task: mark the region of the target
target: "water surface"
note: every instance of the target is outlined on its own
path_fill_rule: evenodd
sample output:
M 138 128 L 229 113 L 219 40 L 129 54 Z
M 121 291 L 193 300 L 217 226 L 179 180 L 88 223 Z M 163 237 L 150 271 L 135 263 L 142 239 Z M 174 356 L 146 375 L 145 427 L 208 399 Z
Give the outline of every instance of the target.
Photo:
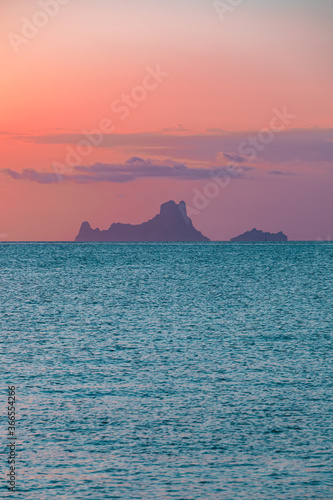
M 333 243 L 246 244 L 0 244 L 1 403 L 5 407 L 7 383 L 16 384 L 18 401 L 17 431 L 19 438 L 18 497 L 27 500 L 77 499 L 220 500 L 332 499 L 332 395 Z M 6 459 L 2 454 L 2 495 L 9 498 L 3 478 L 7 468 Z M 5 448 L 6 418 L 2 410 L 1 433 Z

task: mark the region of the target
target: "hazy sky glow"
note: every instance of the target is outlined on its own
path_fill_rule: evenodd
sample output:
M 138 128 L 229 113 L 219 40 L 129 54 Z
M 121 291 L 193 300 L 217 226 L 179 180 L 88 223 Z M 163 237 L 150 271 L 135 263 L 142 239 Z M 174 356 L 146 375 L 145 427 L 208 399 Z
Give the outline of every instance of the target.
M 193 210 L 193 223 L 211 239 L 227 239 L 253 227 L 271 231 L 283 230 L 292 239 L 333 239 L 333 103 L 332 94 L 333 72 L 333 2 L 321 0 L 245 0 L 221 16 L 211 0 L 38 0 L 20 0 L 13 2 L 1 2 L 0 53 L 3 69 L 0 82 L 0 143 L 2 162 L 0 169 L 0 240 L 73 240 L 83 219 L 104 229 L 115 221 L 136 223 L 152 217 L 164 201 L 184 199 Z M 216 183 L 217 172 L 225 182 Z

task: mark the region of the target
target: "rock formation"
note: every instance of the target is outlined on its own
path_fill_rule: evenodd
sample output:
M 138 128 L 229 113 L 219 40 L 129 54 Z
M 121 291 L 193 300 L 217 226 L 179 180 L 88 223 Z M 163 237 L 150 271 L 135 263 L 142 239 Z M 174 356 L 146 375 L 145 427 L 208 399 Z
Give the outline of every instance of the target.
M 108 230 L 92 229 L 88 222 L 83 222 L 80 229 L 79 233 L 75 239 L 76 242 L 146 242 L 161 241 L 159 242 L 191 241 L 206 242 L 210 240 L 194 228 L 192 222 L 187 215 L 185 202 L 181 202 L 177 205 L 174 201 L 170 201 L 161 205 L 160 212 L 152 219 L 141 224 L 136 225 L 117 223 L 113 223 Z
M 250 231 L 248 231 L 232 239 L 229 241 L 236 242 L 284 242 L 288 241 L 287 236 L 281 231 L 277 233 L 264 232 L 255 228 Z

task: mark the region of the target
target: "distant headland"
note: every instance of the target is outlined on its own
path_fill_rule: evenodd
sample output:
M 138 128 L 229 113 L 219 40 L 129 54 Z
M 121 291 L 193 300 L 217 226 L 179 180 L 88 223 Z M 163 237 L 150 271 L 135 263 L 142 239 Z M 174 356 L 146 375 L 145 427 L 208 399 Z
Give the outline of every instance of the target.
M 195 229 L 190 218 L 187 215 L 185 202 L 181 201 L 178 205 L 172 200 L 161 205 L 159 214 L 149 221 L 136 225 L 117 223 L 113 223 L 108 230 L 92 229 L 88 222 L 83 222 L 80 229 L 79 233 L 75 239 L 76 242 L 178 242 L 206 242 L 211 241 L 199 231 Z
M 255 228 L 250 231 L 248 231 L 236 237 L 231 239 L 230 241 L 235 242 L 288 242 L 288 237 L 281 231 L 277 233 L 263 232 L 262 230 L 258 230 Z

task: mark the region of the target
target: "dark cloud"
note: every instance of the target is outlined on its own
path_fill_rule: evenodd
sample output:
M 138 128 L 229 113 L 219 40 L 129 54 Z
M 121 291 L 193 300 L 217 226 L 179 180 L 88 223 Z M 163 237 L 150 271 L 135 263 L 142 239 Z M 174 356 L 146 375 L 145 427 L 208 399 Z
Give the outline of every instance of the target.
M 16 180 L 25 180 L 42 184 L 49 184 L 59 182 L 59 176 L 55 173 L 43 172 L 39 172 L 31 168 L 27 168 L 21 172 L 17 172 L 10 169 L 3 169 L 1 170 L 4 174 L 9 176 Z
M 243 156 L 239 154 L 235 153 L 228 153 L 224 152 L 223 154 L 225 158 L 229 161 L 236 163 L 243 163 L 247 161 L 247 160 L 246 156 Z
M 243 157 L 247 162 L 246 150 L 252 148 L 248 142 L 250 138 L 258 139 L 258 132 L 204 134 L 192 135 L 145 133 L 119 134 L 105 134 L 100 147 L 106 148 L 123 148 L 133 154 L 139 153 L 141 155 L 177 158 L 186 161 L 192 160 L 197 161 L 214 161 L 219 153 Z M 270 144 L 260 144 L 260 149 L 256 150 L 258 160 L 269 163 L 320 162 L 333 162 L 333 129 L 297 129 L 293 130 L 286 130 L 275 134 Z M 88 140 L 84 134 L 55 134 L 49 135 L 17 137 L 18 139 L 41 144 L 70 144 L 74 148 L 83 140 Z
M 167 160 L 163 162 L 159 162 L 148 159 L 145 160 L 138 157 L 133 157 L 122 164 L 110 164 L 98 163 L 88 166 L 77 166 L 70 170 L 68 167 L 65 174 L 55 168 L 55 173 L 43 172 L 39 172 L 30 168 L 17 172 L 10 169 L 3 169 L 2 172 L 16 180 L 23 180 L 45 184 L 50 184 L 57 183 L 63 180 L 78 183 L 108 182 L 117 183 L 123 183 L 142 178 L 166 178 L 191 181 L 200 180 L 206 180 L 216 177 L 238 177 L 242 178 L 246 177 L 246 172 L 254 169 L 251 167 L 245 167 L 241 168 L 237 167 L 233 170 L 229 167 L 197 168 L 190 167 L 182 163 L 178 163 L 171 160 Z
M 284 176 L 297 175 L 293 172 L 288 172 L 277 170 L 273 170 L 268 172 L 269 175 Z

